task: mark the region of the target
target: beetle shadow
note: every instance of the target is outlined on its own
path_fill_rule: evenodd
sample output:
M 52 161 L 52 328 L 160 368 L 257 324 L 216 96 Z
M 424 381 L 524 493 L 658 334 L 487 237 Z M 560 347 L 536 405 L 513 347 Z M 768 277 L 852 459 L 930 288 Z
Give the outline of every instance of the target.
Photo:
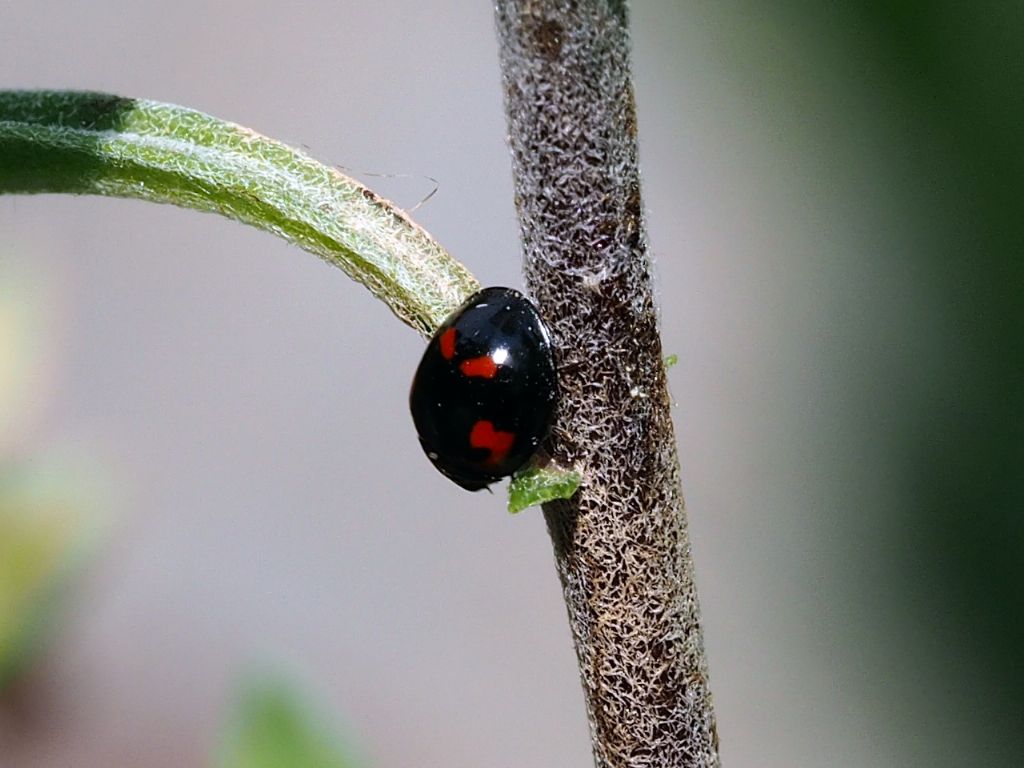
M 562 499 L 549 502 L 543 505 L 543 511 L 549 534 L 552 541 L 556 558 L 561 562 L 572 556 L 574 539 L 579 517 L 579 509 L 575 498 L 566 500 Z

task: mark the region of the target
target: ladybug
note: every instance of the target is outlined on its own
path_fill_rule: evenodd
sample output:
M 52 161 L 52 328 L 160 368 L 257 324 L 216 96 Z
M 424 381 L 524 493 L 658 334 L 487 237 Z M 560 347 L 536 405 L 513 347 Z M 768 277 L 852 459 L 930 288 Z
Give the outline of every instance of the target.
M 460 486 L 473 492 L 515 472 L 529 460 L 550 431 L 557 398 L 557 376 L 549 334 L 534 305 L 516 290 L 494 286 L 475 293 L 440 326 L 432 338 L 417 369 L 410 392 L 410 408 L 421 445 L 435 467 Z

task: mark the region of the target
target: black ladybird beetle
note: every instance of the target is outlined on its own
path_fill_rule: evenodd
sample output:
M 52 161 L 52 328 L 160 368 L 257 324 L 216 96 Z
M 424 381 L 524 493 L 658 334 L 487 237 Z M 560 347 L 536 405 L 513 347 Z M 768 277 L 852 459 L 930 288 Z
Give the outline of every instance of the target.
M 415 374 L 410 394 L 411 413 L 424 451 L 437 469 L 463 488 L 476 491 L 514 472 L 526 463 L 549 433 L 557 397 L 556 371 L 549 334 L 534 305 L 516 290 L 494 286 L 475 293 L 439 327 L 430 342 Z

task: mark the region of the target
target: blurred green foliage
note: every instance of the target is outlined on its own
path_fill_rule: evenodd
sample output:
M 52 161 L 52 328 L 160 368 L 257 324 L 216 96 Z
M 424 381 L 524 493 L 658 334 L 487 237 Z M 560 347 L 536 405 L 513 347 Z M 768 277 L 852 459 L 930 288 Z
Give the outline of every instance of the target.
M 36 417 L 46 406 L 54 346 L 52 342 L 53 290 L 39 274 L 29 269 L 19 269 L 0 254 L 0 690 L 7 686 L 45 646 L 48 630 L 54 626 L 62 596 L 87 557 L 95 548 L 104 520 L 99 510 L 107 508 L 108 486 L 98 465 L 84 456 L 64 455 L 52 448 L 43 456 L 23 457 L 25 439 L 34 431 Z
M 354 768 L 357 764 L 347 754 L 339 740 L 325 727 L 309 705 L 303 702 L 294 690 L 282 682 L 268 679 L 254 679 L 244 686 L 225 736 L 216 765 L 220 768 Z
M 1024 3 L 897 0 L 836 4 L 790 0 L 785 7 L 790 17 L 808 25 L 808 39 L 839 40 L 864 56 L 864 61 L 844 60 L 841 66 L 859 75 L 878 112 L 849 117 L 850 135 L 867 121 L 880 122 L 903 152 L 887 181 L 905 201 L 906 215 L 885 247 L 891 266 L 925 278 L 918 284 L 941 309 L 930 328 L 908 330 L 906 337 L 922 343 L 893 351 L 904 356 L 899 374 L 882 372 L 878 387 L 851 401 L 851 410 L 876 427 L 875 444 L 866 447 L 894 457 L 890 469 L 901 500 L 898 508 L 870 510 L 846 524 L 835 545 L 853 551 L 859 541 L 876 543 L 848 561 L 847 588 L 858 593 L 865 619 L 885 628 L 850 638 L 875 644 L 875 659 L 863 670 L 863 683 L 899 735 L 919 757 L 931 754 L 931 765 L 1022 765 L 1024 752 Z M 922 358 L 919 372 L 912 356 L 939 342 L 941 364 Z M 967 762 L 952 746 L 971 749 Z M 897 702 L 910 706 L 894 717 Z M 876 195 L 894 194 L 880 185 Z
M 1021 766 L 1024 754 L 1024 2 L 939 0 L 863 0 L 848 3 L 739 1 L 685 6 L 679 19 L 704 22 L 707 61 L 724 72 L 722 91 L 710 94 L 748 120 L 735 134 L 751 144 L 750 189 L 756 203 L 771 193 L 763 231 L 782 224 L 798 226 L 800 253 L 781 256 L 765 243 L 765 259 L 788 270 L 789 296 L 800 308 L 780 307 L 771 319 L 791 335 L 777 340 L 780 358 L 805 367 L 776 373 L 797 406 L 781 420 L 795 434 L 806 477 L 781 476 L 779 497 L 807 505 L 798 518 L 808 534 L 800 595 L 786 595 L 800 628 L 825 658 L 833 706 L 849 712 L 850 742 L 862 740 L 898 766 Z
M 52 462 L 48 465 L 28 467 L 9 464 L 0 465 L 0 690 L 12 680 L 45 644 L 45 630 L 52 626 L 63 592 L 97 541 L 98 500 L 94 478 L 84 482 L 66 465 Z

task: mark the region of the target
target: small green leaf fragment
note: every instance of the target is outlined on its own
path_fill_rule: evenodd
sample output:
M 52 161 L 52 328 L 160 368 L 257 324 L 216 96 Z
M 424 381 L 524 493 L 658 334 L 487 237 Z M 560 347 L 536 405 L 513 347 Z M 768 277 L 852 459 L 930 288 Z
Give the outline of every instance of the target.
M 678 355 L 675 354 L 671 354 L 666 357 L 664 362 L 666 370 L 671 368 L 678 363 Z
M 342 745 L 311 708 L 291 687 L 279 681 L 255 678 L 245 685 L 222 742 L 217 764 L 218 768 L 351 768 L 357 764 L 346 753 Z
M 532 506 L 536 506 L 554 500 L 571 498 L 579 487 L 582 477 L 578 471 L 564 469 L 553 464 L 546 467 L 531 467 L 515 475 L 509 486 L 508 511 L 514 514 Z

